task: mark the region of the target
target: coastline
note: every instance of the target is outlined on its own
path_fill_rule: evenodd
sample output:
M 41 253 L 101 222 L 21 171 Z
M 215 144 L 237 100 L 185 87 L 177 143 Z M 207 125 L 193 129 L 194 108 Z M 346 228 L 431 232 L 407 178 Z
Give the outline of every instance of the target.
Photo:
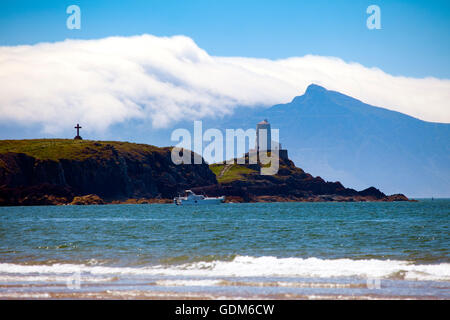
M 398 194 L 380 197 L 369 195 L 365 196 L 359 195 L 345 196 L 332 194 L 330 195 L 325 194 L 323 195 L 312 195 L 305 197 L 300 197 L 292 195 L 281 196 L 279 195 L 267 195 L 253 196 L 244 198 L 239 196 L 226 196 L 225 203 L 296 203 L 294 202 L 303 203 L 308 202 L 312 203 L 321 202 L 351 202 L 355 203 L 360 202 L 417 202 L 420 200 L 414 199 L 410 199 L 402 194 Z M 141 198 L 103 199 L 99 196 L 95 194 L 88 194 L 81 196 L 75 196 L 72 198 L 62 197 L 58 197 L 51 195 L 41 195 L 37 198 L 26 198 L 22 201 L 11 203 L 0 203 L 0 207 L 19 206 L 51 206 L 55 205 L 59 206 L 72 205 L 76 206 L 81 205 L 105 205 L 128 204 L 173 204 L 173 199 L 167 198 Z
M 340 196 L 332 196 L 324 195 L 320 196 L 307 198 L 284 197 L 274 196 L 262 196 L 256 197 L 250 201 L 245 201 L 241 198 L 235 197 L 227 197 L 225 203 L 305 203 L 315 203 L 319 202 L 326 203 L 336 203 L 349 202 L 353 203 L 376 202 L 418 202 L 421 200 L 414 199 L 396 200 L 388 197 L 381 199 L 362 197 L 352 197 L 348 198 Z M 106 200 L 94 195 L 89 195 L 85 196 L 79 197 L 71 202 L 62 202 L 58 200 L 43 204 L 39 202 L 35 203 L 28 203 L 24 205 L 19 204 L 15 205 L 4 205 L 0 207 L 29 206 L 65 206 L 100 205 L 127 205 L 162 204 L 173 204 L 173 199 L 163 198 L 139 198 L 141 199 L 132 198 L 121 200 Z

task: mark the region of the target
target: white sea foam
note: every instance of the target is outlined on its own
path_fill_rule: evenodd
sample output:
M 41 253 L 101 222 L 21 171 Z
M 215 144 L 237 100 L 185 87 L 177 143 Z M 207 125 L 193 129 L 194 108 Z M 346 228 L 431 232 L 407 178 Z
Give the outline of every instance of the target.
M 279 258 L 268 256 L 260 257 L 238 256 L 231 261 L 198 262 L 179 265 L 163 265 L 140 267 L 117 267 L 64 264 L 42 265 L 22 265 L 6 263 L 0 263 L 0 276 L 11 274 L 28 275 L 71 274 L 79 272 L 86 276 L 90 275 L 97 276 L 128 275 L 159 276 L 191 276 L 204 278 L 211 277 L 288 277 L 323 278 L 346 277 L 375 278 L 390 278 L 412 280 L 450 281 L 450 263 L 430 264 L 414 264 L 408 261 L 388 260 L 378 260 L 374 259 L 366 260 L 302 258 Z
M 54 274 L 50 274 L 48 273 L 39 275 L 29 274 L 30 273 L 18 275 L 2 274 L 0 272 L 0 285 L 5 283 L 28 282 L 55 282 L 66 283 L 70 275 Z M 84 283 L 92 283 L 107 282 L 111 282 L 116 279 L 113 277 L 93 277 L 95 276 L 88 277 L 84 276 L 80 276 L 80 280 Z
M 219 280 L 201 279 L 203 280 L 160 280 L 156 281 L 156 285 L 160 286 L 164 286 L 168 287 L 173 286 L 216 286 L 221 284 L 221 281 Z

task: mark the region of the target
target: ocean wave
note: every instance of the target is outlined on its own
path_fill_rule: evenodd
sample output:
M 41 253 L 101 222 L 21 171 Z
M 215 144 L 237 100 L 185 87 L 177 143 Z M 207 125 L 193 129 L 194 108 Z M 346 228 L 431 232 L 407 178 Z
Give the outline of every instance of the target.
M 75 264 L 29 265 L 24 265 L 8 263 L 0 263 L 0 275 L 15 274 L 27 275 L 46 274 L 71 274 L 79 272 L 85 275 L 103 276 L 120 275 L 166 276 L 189 276 L 206 278 L 211 277 L 284 277 L 319 278 L 351 277 L 368 278 L 418 280 L 443 281 L 450 281 L 450 263 L 430 264 L 415 264 L 408 261 L 371 259 L 363 260 L 341 259 L 297 258 L 280 258 L 269 256 L 258 257 L 242 256 L 236 256 L 233 260 L 225 261 L 220 260 L 208 261 L 201 261 L 176 265 L 159 265 L 139 267 L 121 267 Z

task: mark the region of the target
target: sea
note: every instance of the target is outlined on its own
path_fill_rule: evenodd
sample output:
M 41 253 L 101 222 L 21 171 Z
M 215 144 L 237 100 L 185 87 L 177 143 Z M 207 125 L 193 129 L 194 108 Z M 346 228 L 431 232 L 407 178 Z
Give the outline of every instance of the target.
M 418 202 L 233 203 L 198 206 L 177 206 L 172 204 L 0 207 L 0 299 L 450 299 L 450 199 L 419 199 Z

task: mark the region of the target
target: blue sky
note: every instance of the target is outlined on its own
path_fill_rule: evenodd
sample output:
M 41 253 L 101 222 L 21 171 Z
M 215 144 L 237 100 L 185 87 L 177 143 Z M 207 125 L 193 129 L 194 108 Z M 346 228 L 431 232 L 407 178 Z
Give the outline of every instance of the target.
M 449 39 L 450 25 L 450 1 L 260 1 L 249 0 L 195 1 L 168 0 L 162 1 L 74 1 L 46 1 L 2 0 L 0 4 L 0 45 L 34 44 L 40 42 L 53 42 L 71 38 L 94 39 L 117 35 L 126 36 L 148 33 L 158 36 L 186 35 L 194 40 L 200 48 L 215 56 L 238 56 L 276 59 L 309 54 L 338 57 L 348 62 L 358 62 L 367 67 L 377 67 L 390 74 L 414 77 L 427 77 L 450 78 L 450 43 Z M 82 14 L 82 30 L 67 30 L 66 25 L 67 16 L 65 9 L 72 4 L 79 4 Z M 366 7 L 376 3 L 381 9 L 382 30 L 368 30 L 366 26 Z

